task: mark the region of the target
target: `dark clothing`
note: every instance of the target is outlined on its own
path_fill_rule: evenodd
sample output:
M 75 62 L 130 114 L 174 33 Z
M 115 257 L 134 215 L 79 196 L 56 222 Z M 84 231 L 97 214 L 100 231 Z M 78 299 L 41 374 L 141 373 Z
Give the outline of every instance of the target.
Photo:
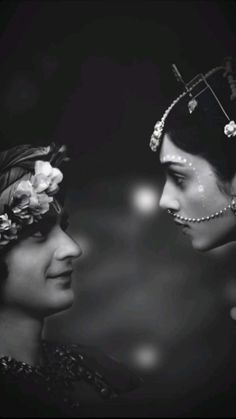
M 77 417 L 89 414 L 94 416 L 107 401 L 115 400 L 120 395 L 131 391 L 140 386 L 141 381 L 138 377 L 116 361 L 93 348 L 76 345 L 58 345 L 43 341 L 44 355 L 44 361 L 42 366 L 34 367 L 7 357 L 0 358 L 0 394 L 1 400 L 0 405 L 1 417 L 58 417 Z

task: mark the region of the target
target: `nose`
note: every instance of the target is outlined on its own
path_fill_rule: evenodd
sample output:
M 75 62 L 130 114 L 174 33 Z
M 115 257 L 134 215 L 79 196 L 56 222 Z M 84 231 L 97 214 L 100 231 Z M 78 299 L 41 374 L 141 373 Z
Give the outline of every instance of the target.
M 78 243 L 70 236 L 65 232 L 62 229 L 60 232 L 60 237 L 58 237 L 58 245 L 56 250 L 55 253 L 56 258 L 61 260 L 67 258 L 72 258 L 74 259 L 80 257 L 82 254 L 82 250 Z
M 178 199 L 174 193 L 174 192 L 171 187 L 167 182 L 164 186 L 162 193 L 161 198 L 159 202 L 159 206 L 163 209 L 169 209 L 173 211 L 177 211 L 181 208 L 180 207 Z

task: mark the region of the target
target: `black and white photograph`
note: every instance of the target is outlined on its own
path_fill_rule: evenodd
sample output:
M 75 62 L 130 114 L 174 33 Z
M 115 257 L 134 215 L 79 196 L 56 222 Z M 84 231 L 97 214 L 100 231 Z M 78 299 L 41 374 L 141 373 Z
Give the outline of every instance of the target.
M 236 61 L 236 1 L 207 0 L 1 0 L 0 5 L 0 368 L 0 417 L 97 417 L 236 418 Z

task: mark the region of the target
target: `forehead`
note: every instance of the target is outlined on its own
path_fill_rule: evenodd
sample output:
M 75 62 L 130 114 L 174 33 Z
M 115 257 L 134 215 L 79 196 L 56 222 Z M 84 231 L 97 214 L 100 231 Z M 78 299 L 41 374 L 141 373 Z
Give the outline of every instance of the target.
M 212 165 L 205 159 L 201 156 L 189 153 L 183 150 L 177 146 L 172 142 L 169 134 L 165 134 L 162 143 L 160 153 L 160 163 L 167 168 L 171 167 L 175 170 L 179 170 L 188 171 L 188 173 L 192 173 L 197 179 L 205 184 L 213 181 L 215 184 L 218 180 L 218 177 Z
M 174 144 L 171 140 L 171 138 L 169 134 L 165 134 L 163 138 L 163 139 L 160 152 L 160 162 L 162 163 L 171 161 L 179 160 L 184 162 L 184 160 L 188 161 L 192 160 L 195 156 L 191 154 L 186 152 Z
M 203 173 L 212 174 L 214 170 L 210 163 L 207 160 L 200 156 L 189 153 L 183 150 L 177 146 L 173 143 L 169 134 L 165 134 L 162 143 L 160 153 L 160 164 L 173 164 L 191 169 L 195 170 L 199 173 Z

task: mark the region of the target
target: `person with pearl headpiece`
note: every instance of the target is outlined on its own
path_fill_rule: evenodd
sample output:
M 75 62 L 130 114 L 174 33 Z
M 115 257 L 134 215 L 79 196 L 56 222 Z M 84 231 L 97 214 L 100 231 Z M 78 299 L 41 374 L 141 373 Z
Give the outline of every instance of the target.
M 160 162 L 166 172 L 166 179 L 159 205 L 168 212 L 175 222 L 190 239 L 193 247 L 200 251 L 207 251 L 228 243 L 236 241 L 236 166 L 235 162 L 236 146 L 236 80 L 232 64 L 232 58 L 227 57 L 222 64 L 211 69 L 207 72 L 198 74 L 189 82 L 185 83 L 176 65 L 172 66 L 178 81 L 184 85 L 184 89 L 170 105 L 156 124 L 150 142 L 150 147 L 154 152 L 158 150 Z

